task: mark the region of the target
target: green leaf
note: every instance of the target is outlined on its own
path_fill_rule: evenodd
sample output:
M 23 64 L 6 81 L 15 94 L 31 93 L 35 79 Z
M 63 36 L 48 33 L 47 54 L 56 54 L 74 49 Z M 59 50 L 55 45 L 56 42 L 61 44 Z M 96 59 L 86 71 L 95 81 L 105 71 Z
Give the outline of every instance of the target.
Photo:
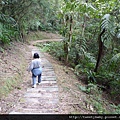
M 110 61 L 113 62 L 118 62 L 116 61 L 120 60 L 120 53 L 118 53 L 112 57 Z

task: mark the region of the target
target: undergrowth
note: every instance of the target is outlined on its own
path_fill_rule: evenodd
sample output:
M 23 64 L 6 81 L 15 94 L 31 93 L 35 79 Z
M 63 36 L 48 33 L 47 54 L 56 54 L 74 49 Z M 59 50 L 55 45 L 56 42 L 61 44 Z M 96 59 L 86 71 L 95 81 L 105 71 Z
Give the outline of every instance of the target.
M 120 114 L 120 104 L 116 106 L 115 104 L 112 104 L 107 101 L 107 100 L 102 97 L 102 93 L 103 94 L 102 90 L 100 90 L 98 86 L 96 85 L 98 84 L 89 83 L 89 84 L 85 86 L 79 85 L 77 85 L 80 91 L 82 91 L 86 93 L 87 95 L 88 93 L 89 99 L 88 103 L 93 106 L 93 109 L 99 114 Z
M 46 42 L 44 43 L 37 43 L 36 46 L 39 47 L 40 50 L 44 52 L 47 52 L 54 56 L 60 60 L 64 59 L 64 55 L 63 46 L 62 48 L 63 43 L 61 42 Z
M 50 35 L 47 35 L 47 33 L 39 31 L 34 31 L 36 32 L 30 32 L 27 36 L 27 40 L 31 41 L 36 40 L 50 39 Z M 48 34 L 49 34 L 49 33 L 48 32 Z
M 15 88 L 16 88 L 20 89 L 16 86 L 18 86 L 19 83 L 20 85 L 21 80 L 22 80 L 20 75 L 18 74 L 15 75 L 15 76 L 8 78 L 5 80 L 4 79 L 5 82 L 4 83 L 0 88 L 0 97 L 6 96 Z
M 7 72 L 3 73 L 2 78 L 0 78 L 0 85 L 1 83 L 0 90 L 0 98 L 1 98 L 8 95 L 12 90 L 17 89 L 22 89 L 19 86 L 20 83 L 23 82 L 23 75 L 26 68 L 26 64 L 27 66 L 26 61 L 24 55 L 19 48 L 18 48 L 12 45 L 7 49 L 11 49 L 12 48 L 10 47 L 15 47 L 14 49 L 16 50 L 14 51 L 8 50 L 8 51 L 7 53 L 5 49 L 4 51 L 4 54 L 8 54 L 8 52 L 11 53 L 7 56 L 9 56 L 9 58 L 12 58 L 8 60 L 10 61 L 5 64 L 7 64 L 7 68 L 2 65 L 1 67 L 2 67 L 4 71 L 5 71 Z M 15 54 L 19 55 L 17 59 L 17 61 L 13 61 L 17 58 L 15 58 L 16 56 Z M 11 72 L 7 74 L 8 71 L 6 70 L 9 69 L 10 68 L 12 70 L 8 72 Z M 0 64 L 3 64 L 5 62 L 4 59 L 0 62 L 3 62 Z M 12 59 L 13 58 L 15 59 Z M 16 63 L 17 62 L 19 63 Z M 2 75 L 2 72 L 1 73 Z

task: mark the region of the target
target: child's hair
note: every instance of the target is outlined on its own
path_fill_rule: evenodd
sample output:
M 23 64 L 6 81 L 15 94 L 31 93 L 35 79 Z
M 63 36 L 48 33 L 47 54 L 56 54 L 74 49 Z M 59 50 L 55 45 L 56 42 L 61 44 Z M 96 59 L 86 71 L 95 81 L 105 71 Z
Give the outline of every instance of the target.
M 34 58 L 39 58 L 39 54 L 38 53 L 34 53 L 33 59 Z

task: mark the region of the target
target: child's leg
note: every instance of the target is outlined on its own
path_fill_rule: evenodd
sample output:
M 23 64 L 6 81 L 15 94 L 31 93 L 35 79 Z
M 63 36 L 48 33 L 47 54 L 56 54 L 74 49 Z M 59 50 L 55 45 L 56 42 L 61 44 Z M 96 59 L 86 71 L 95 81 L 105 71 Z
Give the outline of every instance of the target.
M 42 82 L 41 81 L 41 75 L 42 74 L 38 75 L 38 83 Z
M 35 76 L 32 74 L 33 85 L 36 85 L 36 76 Z

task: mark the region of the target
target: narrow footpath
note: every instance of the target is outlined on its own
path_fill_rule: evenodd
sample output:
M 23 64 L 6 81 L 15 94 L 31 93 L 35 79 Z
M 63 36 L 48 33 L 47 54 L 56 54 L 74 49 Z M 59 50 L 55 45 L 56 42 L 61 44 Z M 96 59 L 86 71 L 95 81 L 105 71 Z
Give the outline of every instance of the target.
M 43 56 L 45 55 L 38 50 L 36 46 L 30 45 L 32 46 L 29 46 L 31 50 L 31 57 L 35 52 L 39 53 L 40 57 L 42 61 L 41 60 L 41 65 L 44 66 L 43 69 L 42 76 L 42 80 L 40 85 L 36 85 L 38 86 L 35 88 L 30 87 L 32 86 L 31 83 L 32 83 L 31 80 L 30 81 L 30 86 L 28 87 L 26 92 L 18 102 L 9 114 L 59 114 L 59 101 L 58 90 L 58 86 L 56 81 L 56 77 L 51 63 Z M 28 78 L 30 79 L 32 78 Z

